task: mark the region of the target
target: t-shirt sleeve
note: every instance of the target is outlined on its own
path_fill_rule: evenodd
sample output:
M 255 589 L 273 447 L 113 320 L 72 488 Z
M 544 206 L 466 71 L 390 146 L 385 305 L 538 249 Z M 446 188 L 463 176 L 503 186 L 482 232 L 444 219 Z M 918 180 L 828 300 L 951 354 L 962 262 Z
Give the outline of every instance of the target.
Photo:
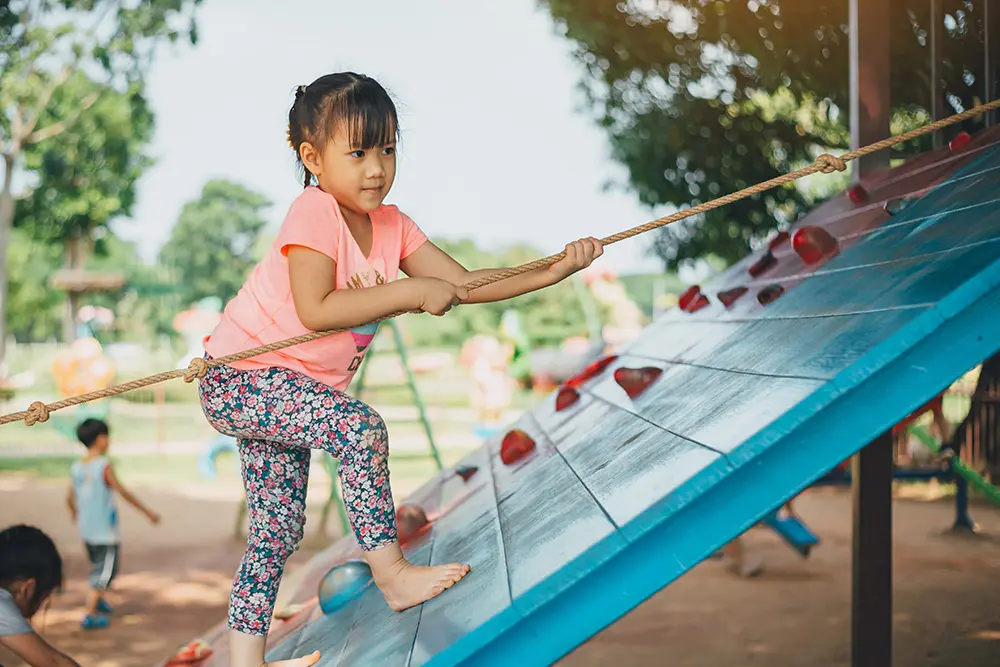
M 9 636 L 23 634 L 33 632 L 33 629 L 17 608 L 9 594 L 4 591 L 0 593 L 0 636 Z
M 337 257 L 341 223 L 329 198 L 321 192 L 307 191 L 294 201 L 287 214 L 278 235 L 277 241 L 281 253 L 287 256 L 288 248 L 295 245 L 309 248 L 328 256 L 336 261 Z
M 422 232 L 415 222 L 405 214 L 400 212 L 402 224 L 402 237 L 400 259 L 404 259 L 420 247 L 427 239 L 426 235 Z

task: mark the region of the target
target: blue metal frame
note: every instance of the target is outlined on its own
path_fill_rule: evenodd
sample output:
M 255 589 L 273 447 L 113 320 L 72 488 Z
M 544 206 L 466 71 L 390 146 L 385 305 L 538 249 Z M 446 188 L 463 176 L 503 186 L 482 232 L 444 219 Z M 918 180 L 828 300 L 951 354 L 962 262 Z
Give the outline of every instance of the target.
M 914 469 L 900 468 L 893 471 L 893 479 L 908 481 L 928 481 L 934 479 L 939 481 L 952 483 L 956 484 L 955 505 L 955 519 L 952 530 L 973 532 L 976 527 L 969 511 L 968 494 L 968 482 L 960 476 L 954 473 L 952 464 L 943 469 Z M 832 471 L 818 480 L 813 486 L 850 486 L 852 482 L 852 475 L 848 472 L 842 472 Z

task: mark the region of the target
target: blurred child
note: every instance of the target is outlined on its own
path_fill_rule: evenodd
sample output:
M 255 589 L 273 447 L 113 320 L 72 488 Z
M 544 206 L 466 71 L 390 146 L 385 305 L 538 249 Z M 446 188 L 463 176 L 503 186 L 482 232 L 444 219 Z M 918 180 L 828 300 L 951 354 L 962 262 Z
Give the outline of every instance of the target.
M 77 523 L 80 535 L 84 542 L 91 565 L 89 581 L 91 589 L 86 614 L 80 625 L 86 630 L 106 627 L 109 623 L 108 615 L 114 611 L 106 600 L 106 593 L 118 570 L 120 550 L 120 534 L 115 497 L 115 492 L 141 512 L 154 524 L 160 521 L 160 516 L 148 508 L 120 483 L 106 454 L 109 447 L 109 430 L 106 423 L 98 419 L 85 419 L 77 429 L 78 440 L 89 450 L 83 458 L 73 463 L 67 500 L 72 520 Z
M 464 364 L 470 367 L 473 384 L 471 403 L 476 410 L 478 424 L 476 433 L 482 437 L 488 437 L 501 428 L 503 411 L 510 406 L 514 381 L 507 373 L 512 351 L 509 346 L 503 346 L 497 338 L 487 335 L 476 335 L 463 346 L 461 357 Z
M 29 621 L 62 584 L 62 560 L 52 540 L 39 529 L 24 525 L 16 525 L 0 531 L 0 645 L 14 653 L 31 667 L 80 667 L 78 663 L 49 644 L 34 631 Z

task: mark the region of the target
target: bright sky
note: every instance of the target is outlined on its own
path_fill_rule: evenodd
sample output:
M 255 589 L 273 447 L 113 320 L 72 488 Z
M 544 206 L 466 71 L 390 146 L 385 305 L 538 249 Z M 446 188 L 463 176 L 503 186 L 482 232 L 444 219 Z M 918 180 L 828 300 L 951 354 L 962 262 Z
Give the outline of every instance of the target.
M 657 217 L 628 193 L 602 191 L 608 179 L 620 180 L 621 168 L 610 160 L 607 139 L 586 114 L 580 113 L 579 72 L 568 43 L 555 33 L 549 15 L 532 0 L 497 0 L 473 3 L 456 0 L 380 0 L 376 2 L 305 0 L 283 3 L 266 0 L 208 0 L 198 10 L 200 45 L 162 51 L 149 81 L 149 92 L 157 117 L 157 137 L 151 151 L 158 163 L 141 180 L 133 219 L 115 225 L 122 237 L 143 241 L 147 259 L 163 244 L 184 203 L 197 197 L 206 179 L 224 177 L 266 194 L 274 204 L 269 213 L 276 227 L 302 187 L 284 136 L 293 89 L 331 71 L 352 69 L 376 77 L 397 100 L 403 134 L 396 184 L 387 199 L 409 214 L 433 238 L 471 237 L 483 244 L 528 241 L 546 253 L 560 251 L 566 242 L 586 235 L 604 236 Z M 658 261 L 644 254 L 651 240 L 640 236 L 609 247 L 605 262 L 622 273 L 662 270 Z

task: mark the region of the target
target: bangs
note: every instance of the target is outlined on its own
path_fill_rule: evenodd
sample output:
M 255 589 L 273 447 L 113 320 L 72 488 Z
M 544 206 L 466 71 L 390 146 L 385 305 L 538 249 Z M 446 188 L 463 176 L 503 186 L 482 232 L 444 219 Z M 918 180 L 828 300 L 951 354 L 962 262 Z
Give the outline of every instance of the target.
M 330 110 L 332 127 L 345 122 L 348 136 L 353 148 L 368 150 L 381 147 L 396 142 L 398 135 L 398 124 L 395 106 L 384 89 L 377 85 L 366 85 L 366 81 L 358 83 L 337 98 Z

